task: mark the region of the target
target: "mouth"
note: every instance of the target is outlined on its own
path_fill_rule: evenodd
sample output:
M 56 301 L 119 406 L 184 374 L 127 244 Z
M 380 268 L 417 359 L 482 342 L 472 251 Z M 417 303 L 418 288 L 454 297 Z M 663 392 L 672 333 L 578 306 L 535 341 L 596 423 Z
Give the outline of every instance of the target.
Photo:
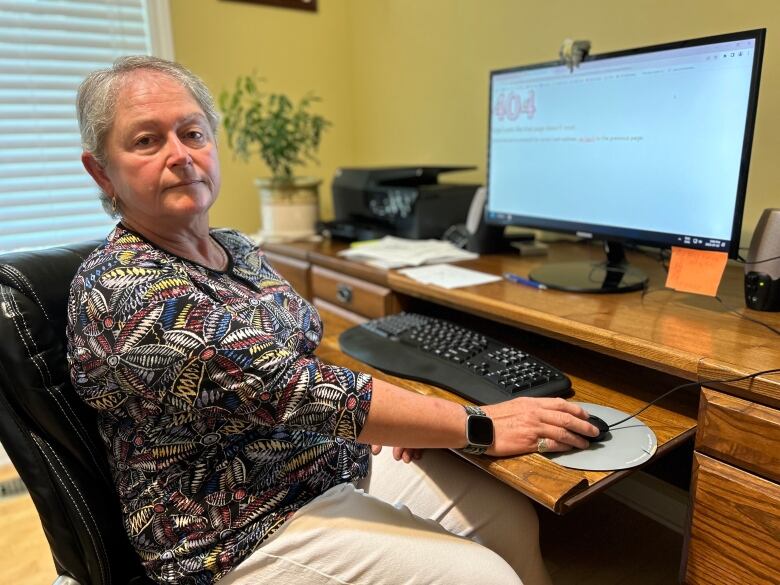
M 185 187 L 199 183 L 203 183 L 204 181 L 196 179 L 191 180 L 187 180 L 176 183 L 165 188 L 165 190 L 178 188 Z

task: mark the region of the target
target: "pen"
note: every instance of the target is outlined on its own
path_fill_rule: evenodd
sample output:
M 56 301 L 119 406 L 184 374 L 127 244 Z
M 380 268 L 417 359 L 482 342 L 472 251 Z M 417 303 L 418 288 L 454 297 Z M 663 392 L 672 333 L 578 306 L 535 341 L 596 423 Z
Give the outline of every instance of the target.
M 542 290 L 546 290 L 548 287 L 541 283 L 525 278 L 509 272 L 505 272 L 503 275 L 504 278 L 510 281 L 528 286 Z

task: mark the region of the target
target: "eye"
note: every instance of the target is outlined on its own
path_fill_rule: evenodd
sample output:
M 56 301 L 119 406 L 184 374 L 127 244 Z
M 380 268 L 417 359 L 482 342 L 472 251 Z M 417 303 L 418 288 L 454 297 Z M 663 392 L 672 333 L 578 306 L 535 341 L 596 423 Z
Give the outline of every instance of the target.
M 195 128 L 187 130 L 184 134 L 184 138 L 191 143 L 196 144 L 201 144 L 206 142 L 207 138 L 205 133 L 200 129 Z
M 154 140 L 152 136 L 148 135 L 143 135 L 136 139 L 134 143 L 136 147 L 144 148 L 152 145 Z

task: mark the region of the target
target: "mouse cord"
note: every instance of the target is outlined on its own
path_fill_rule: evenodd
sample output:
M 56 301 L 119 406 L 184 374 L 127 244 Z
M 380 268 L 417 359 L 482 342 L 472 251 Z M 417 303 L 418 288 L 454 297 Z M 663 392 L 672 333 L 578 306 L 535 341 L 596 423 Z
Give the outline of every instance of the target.
M 759 260 L 756 260 L 748 262 L 748 260 L 744 258 L 740 255 L 737 256 L 737 262 L 748 264 L 757 264 L 764 263 L 780 259 L 780 256 L 776 256 Z
M 775 334 L 780 335 L 780 329 L 774 327 L 757 319 L 748 316 L 742 313 L 740 313 L 738 309 L 730 306 L 723 301 L 719 296 L 715 296 L 714 298 L 721 303 L 723 307 L 731 313 L 743 319 L 753 322 L 766 328 Z
M 753 378 L 764 375 L 780 373 L 780 368 L 774 368 L 753 373 L 748 375 L 732 378 L 716 380 L 717 379 L 703 380 L 695 382 L 684 383 L 673 388 L 658 397 L 636 412 L 608 426 L 610 429 L 635 417 L 651 406 L 674 392 L 683 388 L 690 387 L 699 386 L 710 383 L 725 383 L 736 382 Z

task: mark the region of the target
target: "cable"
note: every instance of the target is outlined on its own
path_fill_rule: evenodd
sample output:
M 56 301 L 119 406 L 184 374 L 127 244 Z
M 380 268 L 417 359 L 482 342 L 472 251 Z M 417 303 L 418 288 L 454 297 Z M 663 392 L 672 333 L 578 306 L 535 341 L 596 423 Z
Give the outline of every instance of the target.
M 780 255 L 777 256 L 755 261 L 749 261 L 745 259 L 740 255 L 735 259 L 739 262 L 744 263 L 755 264 L 759 264 L 768 262 L 780 259 Z
M 724 302 L 718 295 L 714 297 L 730 312 L 746 320 L 753 322 L 762 326 L 766 328 L 776 334 L 780 336 L 780 330 L 768 324 L 738 312 L 738 309 L 731 307 Z
M 628 420 L 637 416 L 645 410 L 658 402 L 667 396 L 680 389 L 688 387 L 699 386 L 711 383 L 727 383 L 740 381 L 755 378 L 762 375 L 780 373 L 780 368 L 774 368 L 753 373 L 748 375 L 732 378 L 718 380 L 714 379 L 685 383 L 677 386 L 666 392 L 652 401 L 636 412 L 608 426 L 610 429 Z
M 643 248 L 639 246 L 634 246 L 629 249 L 635 252 L 649 257 L 653 259 L 659 260 L 662 264 L 669 259 L 671 255 L 670 250 L 662 248 L 658 248 L 657 251 L 650 251 Z

